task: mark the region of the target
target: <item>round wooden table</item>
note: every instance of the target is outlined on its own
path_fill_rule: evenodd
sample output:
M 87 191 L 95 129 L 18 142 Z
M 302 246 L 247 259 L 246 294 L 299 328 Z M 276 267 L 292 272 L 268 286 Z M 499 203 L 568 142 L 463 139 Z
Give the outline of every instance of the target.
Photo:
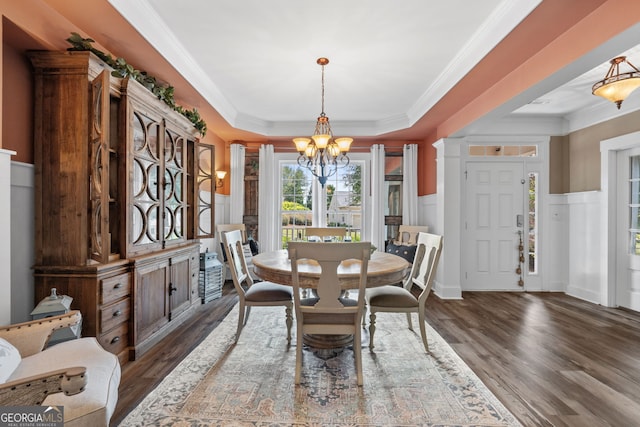
M 402 281 L 410 265 L 405 259 L 392 254 L 375 251 L 369 261 L 367 272 L 367 288 L 399 283 Z M 286 249 L 270 252 L 261 253 L 251 257 L 255 274 L 262 279 L 286 285 L 292 285 L 291 265 Z M 346 290 L 359 288 L 359 263 L 345 261 L 338 267 L 338 274 L 342 289 Z M 302 288 L 316 288 L 321 270 L 319 265 L 314 261 L 299 260 L 298 270 Z
M 403 279 L 410 265 L 405 259 L 392 254 L 375 251 L 369 261 L 367 272 L 367 288 L 400 283 Z M 261 253 L 251 257 L 255 274 L 262 279 L 286 285 L 292 286 L 291 262 L 288 258 L 287 249 L 270 252 Z M 353 335 L 304 335 L 304 342 L 310 346 L 319 349 L 334 349 L 343 347 L 350 344 L 353 340 Z M 298 266 L 299 276 L 301 287 L 313 289 L 317 287 L 321 270 L 319 265 L 313 260 L 300 260 Z M 359 285 L 359 263 L 352 261 L 344 261 L 338 268 L 338 277 L 343 290 L 357 289 Z

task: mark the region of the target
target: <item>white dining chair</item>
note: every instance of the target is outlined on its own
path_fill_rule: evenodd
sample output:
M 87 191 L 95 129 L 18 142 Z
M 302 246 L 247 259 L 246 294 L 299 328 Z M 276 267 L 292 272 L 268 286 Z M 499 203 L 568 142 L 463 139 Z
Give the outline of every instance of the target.
M 361 322 L 364 304 L 364 291 L 366 287 L 368 262 L 370 257 L 371 242 L 342 243 L 289 242 L 288 252 L 291 263 L 294 302 L 297 326 L 295 384 L 300 384 L 303 354 L 303 335 L 308 334 L 331 335 L 353 335 L 353 346 L 358 386 L 363 385 L 361 346 Z M 338 268 L 342 262 L 349 263 L 358 274 L 358 300 L 341 297 L 341 286 L 338 279 Z M 302 299 L 300 295 L 301 282 L 299 272 L 305 263 L 317 263 L 321 266 L 315 297 Z
M 370 312 L 369 321 L 369 347 L 371 351 L 374 347 L 374 335 L 376 328 L 376 312 L 406 312 L 409 330 L 413 330 L 411 318 L 411 313 L 418 313 L 420 331 L 425 350 L 429 352 L 425 321 L 425 304 L 431 290 L 442 248 L 443 236 L 420 232 L 417 237 L 417 249 L 410 273 L 404 281 L 403 286 L 389 285 L 368 289 L 365 293 L 366 305 Z M 414 284 L 423 290 L 417 298 L 410 292 Z
M 288 343 L 291 343 L 292 310 L 293 306 L 292 287 L 267 281 L 254 282 L 248 270 L 244 255 L 243 247 L 242 234 L 239 229 L 221 234 L 233 282 L 239 298 L 239 316 L 235 340 L 237 342 L 241 332 L 249 317 L 251 307 L 258 306 L 285 306 L 285 311 Z

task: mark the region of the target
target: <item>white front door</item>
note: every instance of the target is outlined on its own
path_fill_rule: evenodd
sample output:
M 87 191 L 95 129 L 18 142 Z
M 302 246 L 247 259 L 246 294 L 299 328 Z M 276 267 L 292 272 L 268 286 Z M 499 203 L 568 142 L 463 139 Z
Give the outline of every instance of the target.
M 522 162 L 468 162 L 466 168 L 466 211 L 462 243 L 465 252 L 464 271 L 462 276 L 463 290 L 522 290 L 519 281 L 521 277 L 516 270 L 519 266 L 524 271 L 525 265 L 519 263 L 519 246 L 521 241 L 518 231 L 524 232 L 524 226 L 526 218 L 524 208 L 524 193 L 525 189 L 524 166 Z M 523 234 L 522 241 L 526 238 Z
M 616 234 L 617 246 L 616 302 L 618 306 L 640 311 L 640 147 L 619 151 L 617 155 L 617 169 L 618 173 L 617 182 L 617 230 Z

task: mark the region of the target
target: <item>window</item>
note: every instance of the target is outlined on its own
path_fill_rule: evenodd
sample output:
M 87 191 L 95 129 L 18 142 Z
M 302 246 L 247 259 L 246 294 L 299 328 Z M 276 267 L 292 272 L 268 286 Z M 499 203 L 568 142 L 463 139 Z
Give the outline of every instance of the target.
M 398 237 L 399 227 L 402 223 L 403 214 L 402 210 L 403 200 L 402 202 L 403 186 L 403 152 L 387 152 L 385 155 L 385 188 L 388 200 L 385 206 L 385 221 L 387 241 Z
M 314 184 L 316 179 L 306 168 L 300 166 L 294 161 L 282 163 L 280 172 L 282 195 L 281 214 L 282 236 L 282 247 L 286 247 L 287 242 L 291 240 L 301 240 L 305 238 L 305 228 L 309 226 L 347 227 L 347 239 L 354 241 L 360 241 L 362 226 L 363 176 L 364 161 L 353 161 L 346 167 L 338 168 L 336 174 L 328 178 L 324 188 Z
M 469 156 L 478 157 L 537 157 L 537 146 L 524 146 L 516 145 L 512 146 L 494 145 L 469 145 L 468 150 Z
M 538 201 L 538 173 L 531 172 L 533 173 L 529 173 L 528 210 L 528 274 L 538 274 L 538 261 L 537 251 L 538 231 L 537 221 Z
M 629 187 L 630 191 L 629 200 L 629 250 L 631 255 L 640 255 L 640 156 L 632 156 L 630 159 L 630 168 Z

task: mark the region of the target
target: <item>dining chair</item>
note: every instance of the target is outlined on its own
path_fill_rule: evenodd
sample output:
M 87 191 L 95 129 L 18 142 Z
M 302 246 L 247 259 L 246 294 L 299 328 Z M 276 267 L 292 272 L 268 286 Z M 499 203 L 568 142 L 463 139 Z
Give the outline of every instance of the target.
M 224 248 L 226 253 L 234 286 L 239 297 L 239 317 L 235 340 L 237 342 L 243 327 L 249 318 L 251 307 L 258 306 L 285 306 L 285 310 L 287 330 L 287 342 L 291 342 L 292 311 L 293 307 L 292 288 L 288 286 L 267 281 L 254 282 L 248 270 L 244 255 L 243 247 L 242 234 L 240 230 L 222 233 Z
M 421 232 L 417 235 L 417 249 L 410 273 L 405 279 L 402 286 L 390 285 L 367 289 L 365 293 L 366 305 L 370 312 L 369 321 L 370 350 L 374 349 L 374 337 L 377 312 L 406 312 L 409 330 L 413 330 L 411 318 L 411 313 L 418 313 L 421 335 L 425 350 L 429 352 L 425 321 L 425 304 L 431 290 L 442 248 L 443 236 Z M 423 289 L 417 298 L 412 294 L 411 289 L 414 284 Z
M 353 335 L 353 346 L 358 386 L 363 385 L 361 347 L 361 322 L 364 304 L 364 292 L 366 288 L 368 263 L 370 256 L 371 242 L 341 243 L 289 242 L 288 253 L 291 264 L 294 303 L 296 315 L 297 334 L 296 339 L 296 353 L 295 384 L 300 384 L 303 354 L 303 336 L 307 334 L 330 335 Z M 317 284 L 316 297 L 302 299 L 300 295 L 301 280 L 298 272 L 305 269 L 305 264 L 317 263 L 321 269 Z M 358 300 L 341 297 L 341 286 L 338 279 L 338 268 L 341 264 L 358 276 Z
M 430 227 L 426 226 L 400 225 L 399 227 L 397 239 L 394 241 L 398 244 L 407 245 L 415 245 L 416 243 L 417 237 L 420 232 L 428 233 Z
M 325 238 L 336 238 L 340 241 L 343 241 L 346 237 L 347 231 L 346 227 L 306 227 L 305 230 L 306 241 L 312 241 L 311 237 L 317 237 L 321 242 L 325 241 Z

